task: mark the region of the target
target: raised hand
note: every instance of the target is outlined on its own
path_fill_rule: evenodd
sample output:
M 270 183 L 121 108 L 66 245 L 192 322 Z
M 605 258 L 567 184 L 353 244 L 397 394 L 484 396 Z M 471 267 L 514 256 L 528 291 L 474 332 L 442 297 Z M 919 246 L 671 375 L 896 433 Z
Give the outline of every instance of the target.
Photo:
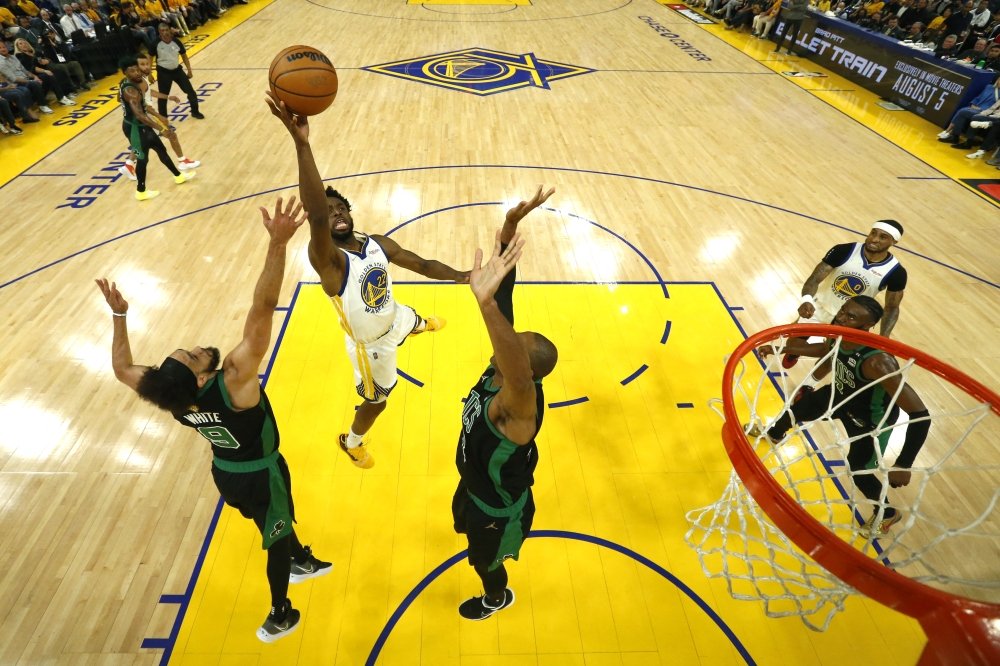
M 548 200 L 555 190 L 554 187 L 543 193 L 543 185 L 540 185 L 533 198 L 529 201 L 522 201 L 518 204 L 507 211 L 506 216 L 506 221 L 513 224 L 517 223 L 533 210 Z
M 524 243 L 520 238 L 520 234 L 515 234 L 505 250 L 501 254 L 501 232 L 497 230 L 493 253 L 486 264 L 482 266 L 483 253 L 482 249 L 477 249 L 473 266 L 469 279 L 470 286 L 480 305 L 487 305 L 493 298 L 502 280 L 515 265 L 521 256 Z
M 273 115 L 279 118 L 283 123 L 297 144 L 307 144 L 309 140 L 309 131 L 308 118 L 305 116 L 298 116 L 288 110 L 284 102 L 280 100 L 272 93 L 268 90 L 266 101 Z
M 292 196 L 284 210 L 282 208 L 283 199 L 279 197 L 276 204 L 273 219 L 265 207 L 258 207 L 263 216 L 263 223 L 274 242 L 287 243 L 306 219 L 307 215 L 303 210 L 303 205 L 300 201 L 296 206 L 296 197 Z
M 129 306 L 118 290 L 115 283 L 109 283 L 107 279 L 96 279 L 95 281 L 104 296 L 106 301 L 114 313 L 119 314 L 125 314 Z

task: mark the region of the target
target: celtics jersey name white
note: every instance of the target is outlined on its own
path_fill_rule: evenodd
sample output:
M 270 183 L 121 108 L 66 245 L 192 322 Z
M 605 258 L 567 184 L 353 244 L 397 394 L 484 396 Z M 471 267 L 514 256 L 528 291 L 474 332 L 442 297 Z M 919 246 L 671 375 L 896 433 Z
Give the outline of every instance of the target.
M 343 250 L 347 258 L 347 271 L 339 295 L 330 297 L 340 317 L 341 326 L 356 343 L 368 344 L 383 336 L 394 323 L 397 306 L 392 295 L 392 284 L 389 272 L 389 259 L 379 244 L 365 234 L 356 234 L 362 249 L 358 252 Z
M 842 261 L 837 261 L 832 272 L 821 284 L 815 297 L 816 303 L 831 315 L 835 315 L 846 301 L 854 297 L 862 295 L 873 297 L 887 286 L 890 274 L 901 268 L 897 259 L 890 254 L 885 260 L 876 264 L 869 263 L 864 254 L 864 243 L 854 243 Z M 835 248 L 826 256 L 830 256 L 839 248 Z

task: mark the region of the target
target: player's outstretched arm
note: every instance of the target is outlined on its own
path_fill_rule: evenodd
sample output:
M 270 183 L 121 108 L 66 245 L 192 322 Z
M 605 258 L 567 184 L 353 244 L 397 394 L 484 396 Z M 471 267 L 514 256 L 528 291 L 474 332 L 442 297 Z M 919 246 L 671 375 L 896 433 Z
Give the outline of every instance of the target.
M 808 343 L 805 339 L 797 338 L 790 338 L 785 340 L 783 347 L 774 343 L 760 346 L 758 352 L 761 357 L 765 359 L 773 354 L 789 354 L 797 356 L 802 356 L 814 358 L 820 358 L 824 356 L 829 352 L 830 348 L 827 341 L 816 343 Z
M 501 243 L 505 244 L 509 244 L 517 231 L 518 223 L 532 211 L 548 200 L 554 192 L 556 188 L 551 188 L 543 193 L 544 185 L 540 185 L 533 198 L 529 201 L 522 201 L 518 204 L 507 211 L 504 224 L 501 230 Z
M 489 404 L 489 419 L 510 440 L 520 445 L 528 444 L 536 433 L 536 392 L 529 356 L 513 328 L 501 312 L 495 300 L 494 295 L 503 278 L 514 266 L 520 257 L 523 243 L 516 233 L 507 248 L 501 253 L 500 231 L 496 235 L 493 253 L 486 265 L 482 265 L 483 252 L 478 248 L 470 279 L 470 286 L 477 300 L 492 343 L 497 366 L 503 378 L 503 384 L 496 397 Z
M 801 291 L 802 301 L 798 309 L 799 316 L 807 319 L 812 317 L 815 312 L 815 308 L 812 301 L 818 290 L 820 284 L 832 271 L 834 267 L 822 261 L 814 268 L 814 270 L 806 281 Z
M 904 290 L 898 291 L 887 291 L 886 294 L 884 310 L 880 325 L 880 334 L 885 337 L 890 337 L 892 331 L 898 319 L 900 311 L 900 304 L 903 298 Z
M 379 235 L 372 235 L 372 237 L 382 248 L 390 262 L 434 280 L 453 281 L 459 283 L 468 283 L 470 271 L 459 271 L 439 261 L 425 259 L 408 250 L 402 248 L 399 244 L 385 236 Z
M 114 372 L 117 379 L 131 388 L 137 390 L 139 382 L 148 367 L 133 364 L 126 322 L 126 315 L 129 306 L 118 290 L 115 283 L 108 283 L 108 279 L 96 279 L 95 281 L 100 289 L 112 311 L 114 327 L 113 331 L 112 362 Z
M 299 176 L 299 190 L 301 201 L 307 211 L 310 230 L 309 257 L 313 266 L 324 280 L 339 284 L 346 269 L 346 257 L 334 245 L 330 234 L 329 209 L 322 180 L 315 162 L 309 141 L 309 131 L 308 118 L 304 116 L 297 116 L 287 109 L 286 105 L 269 91 L 266 101 L 272 114 L 281 120 L 292 137 L 296 148 Z M 330 275 L 331 267 L 336 274 Z
M 292 197 L 286 206 L 282 206 L 282 198 L 278 199 L 272 218 L 262 206 L 263 223 L 271 237 L 263 270 L 256 284 L 253 301 L 245 323 L 243 339 L 225 358 L 222 365 L 227 389 L 234 407 L 247 408 L 255 406 L 260 400 L 259 365 L 269 349 L 274 310 L 277 306 L 284 274 L 287 243 L 306 219 L 302 210 L 303 206 Z
M 900 392 L 900 386 L 904 382 L 896 359 L 889 354 L 877 354 L 866 359 L 862 366 L 862 372 L 866 378 L 877 380 L 881 378 L 881 385 L 889 395 L 898 395 L 896 403 L 909 417 L 903 446 L 893 466 L 899 468 L 888 473 L 888 480 L 891 487 L 907 486 L 911 478 L 910 468 L 913 464 L 929 433 L 931 423 L 929 412 L 919 396 L 911 386 L 904 384 Z M 886 422 L 885 426 L 893 425 Z

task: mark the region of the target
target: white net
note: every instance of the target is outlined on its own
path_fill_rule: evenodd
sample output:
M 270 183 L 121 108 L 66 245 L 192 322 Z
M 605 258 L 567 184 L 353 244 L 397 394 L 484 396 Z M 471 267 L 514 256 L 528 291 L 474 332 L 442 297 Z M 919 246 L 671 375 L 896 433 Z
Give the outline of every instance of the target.
M 797 382 L 781 368 L 779 352 L 760 362 L 756 354 L 740 359 L 732 397 L 750 444 L 776 481 L 811 515 L 856 549 L 909 577 L 953 593 L 993 602 L 1000 601 L 1000 464 L 1000 420 L 990 409 L 947 381 L 909 361 L 878 383 L 900 376 L 899 388 L 889 394 L 890 404 L 871 432 L 852 437 L 834 415 L 853 396 L 871 387 L 862 387 L 837 404 L 832 389 L 821 417 L 794 425 L 780 440 L 771 442 L 765 432 L 789 409 L 797 392 L 840 352 L 842 339 L 836 338 L 826 356 L 801 373 L 804 377 Z M 733 471 L 719 501 L 688 513 L 690 527 L 685 539 L 697 552 L 706 576 L 725 579 L 733 598 L 763 601 L 768 617 L 800 616 L 809 628 L 823 632 L 850 594 L 858 593 L 806 556 L 771 522 Z M 890 488 L 889 473 L 905 439 L 907 412 L 893 409 L 905 383 L 916 391 L 930 412 L 931 431 L 912 468 L 910 482 L 904 487 Z M 874 464 L 853 471 L 847 461 L 852 443 L 865 439 L 874 452 Z M 854 477 L 864 474 L 878 479 L 882 490 L 877 501 L 859 493 Z M 870 520 L 876 526 L 895 511 L 903 517 L 884 533 L 864 527 Z M 786 341 L 780 338 L 770 344 L 780 352 Z M 886 447 L 872 447 L 874 434 Z M 709 403 L 719 413 L 720 399 Z M 762 368 L 759 377 L 747 368 Z

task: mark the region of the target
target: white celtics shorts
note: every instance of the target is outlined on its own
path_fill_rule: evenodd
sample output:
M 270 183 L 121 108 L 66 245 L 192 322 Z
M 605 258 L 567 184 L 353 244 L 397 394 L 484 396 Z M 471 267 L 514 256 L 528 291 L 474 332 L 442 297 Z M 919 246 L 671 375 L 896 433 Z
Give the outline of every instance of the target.
M 387 332 L 373 342 L 365 344 L 357 343 L 349 336 L 345 336 L 346 348 L 354 370 L 354 380 L 358 394 L 368 402 L 377 403 L 385 401 L 397 382 L 397 366 L 396 361 L 397 349 L 418 324 L 420 319 L 413 308 L 397 303 L 396 315 L 393 323 Z

